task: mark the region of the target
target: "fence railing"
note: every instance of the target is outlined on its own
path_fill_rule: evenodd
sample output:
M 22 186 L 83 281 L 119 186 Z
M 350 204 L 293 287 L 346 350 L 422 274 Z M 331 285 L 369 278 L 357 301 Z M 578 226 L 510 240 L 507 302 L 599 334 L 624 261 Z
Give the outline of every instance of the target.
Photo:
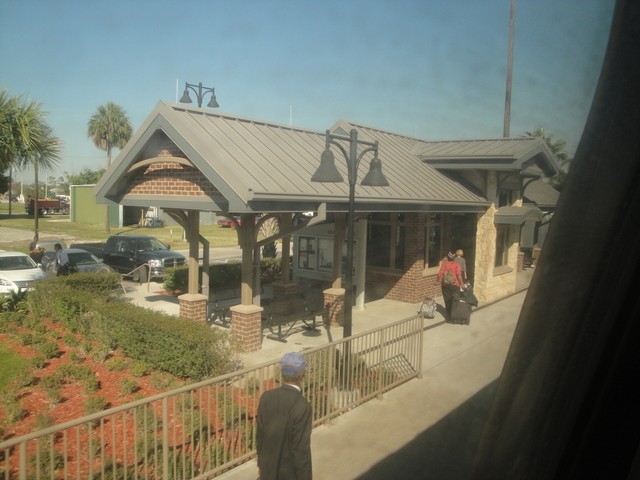
M 210 478 L 255 457 L 256 414 L 259 397 L 263 391 L 279 386 L 281 382 L 278 360 L 266 363 L 163 393 L 25 435 L 0 443 L 0 479 L 199 479 Z M 420 376 L 422 367 L 423 318 L 416 316 L 319 347 L 303 351 L 308 367 L 303 386 L 303 393 L 312 405 L 314 426 L 324 423 L 346 411 L 355 407 L 412 378 Z

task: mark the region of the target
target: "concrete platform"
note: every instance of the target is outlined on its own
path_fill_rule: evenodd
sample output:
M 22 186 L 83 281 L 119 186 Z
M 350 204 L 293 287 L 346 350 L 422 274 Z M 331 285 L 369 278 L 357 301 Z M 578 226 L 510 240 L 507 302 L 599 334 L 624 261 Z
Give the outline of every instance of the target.
M 447 324 L 439 312 L 435 319 L 427 321 L 423 349 L 423 378 L 412 380 L 385 394 L 383 400 L 373 400 L 344 414 L 327 425 L 314 429 L 312 436 L 313 471 L 315 480 L 369 479 L 373 480 L 418 479 L 458 480 L 466 477 L 471 468 L 478 441 L 488 414 L 496 382 L 500 374 L 519 315 L 533 269 L 526 269 L 518 278 L 519 293 L 489 305 L 482 305 L 472 311 L 470 326 Z M 243 357 L 246 367 L 278 358 L 287 351 L 302 351 L 342 337 L 342 328 L 320 328 L 320 334 L 300 331 L 289 336 L 286 343 L 264 338 L 261 350 Z M 419 306 L 386 300 L 367 303 L 365 310 L 353 310 L 353 334 L 411 316 L 417 312 Z M 175 314 L 179 309 L 176 299 L 162 295 L 162 284 L 139 285 L 126 283 L 129 297 L 133 303 Z M 257 463 L 253 460 L 217 477 L 224 480 L 255 480 L 258 476 Z M 436 302 L 443 308 L 442 298 Z

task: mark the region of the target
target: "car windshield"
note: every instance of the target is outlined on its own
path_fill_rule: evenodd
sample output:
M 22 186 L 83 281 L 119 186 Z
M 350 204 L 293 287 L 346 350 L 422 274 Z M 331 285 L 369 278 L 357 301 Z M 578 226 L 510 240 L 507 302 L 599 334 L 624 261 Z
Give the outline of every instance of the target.
M 152 238 L 148 239 L 138 239 L 136 242 L 136 247 L 137 251 L 146 251 L 161 250 L 165 250 L 166 246 L 161 242 L 158 239 Z
M 98 259 L 95 256 L 88 252 L 74 252 L 72 253 L 68 253 L 69 258 L 72 263 L 76 265 L 82 265 L 99 263 Z
M 18 255 L 20 256 L 10 256 L 0 257 L 0 270 L 20 270 L 38 268 L 34 261 L 28 256 Z

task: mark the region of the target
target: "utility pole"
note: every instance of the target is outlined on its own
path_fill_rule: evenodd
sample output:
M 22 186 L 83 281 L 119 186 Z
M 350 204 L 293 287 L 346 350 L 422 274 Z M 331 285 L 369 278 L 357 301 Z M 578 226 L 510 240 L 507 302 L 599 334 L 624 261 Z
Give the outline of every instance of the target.
M 508 138 L 510 134 L 511 98 L 512 79 L 513 61 L 514 37 L 514 33 L 516 10 L 516 0 L 511 0 L 510 17 L 509 27 L 508 48 L 507 73 L 506 78 L 505 110 L 504 111 L 503 136 L 504 138 Z

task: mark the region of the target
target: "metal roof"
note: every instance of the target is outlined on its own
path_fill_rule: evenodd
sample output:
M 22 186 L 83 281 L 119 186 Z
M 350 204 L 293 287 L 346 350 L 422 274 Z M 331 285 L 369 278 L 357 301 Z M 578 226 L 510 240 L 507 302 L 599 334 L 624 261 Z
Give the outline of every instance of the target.
M 522 206 L 507 206 L 497 209 L 494 215 L 494 223 L 498 224 L 519 225 L 527 221 L 537 222 L 542 220 L 544 215 L 542 211 L 536 207 L 529 205 Z
M 256 120 L 180 104 L 159 102 L 96 185 L 95 189 L 97 200 L 125 204 L 236 212 L 314 211 L 320 203 L 327 203 L 327 211 L 345 211 L 348 201 L 348 183 L 314 183 L 309 180 L 319 165 L 321 154 L 325 147 L 325 133 Z M 355 125 L 340 121 L 333 130 L 358 128 L 360 137 L 379 140 L 379 156 L 390 187 L 364 187 L 358 184 L 368 171 L 369 155 L 365 155 L 359 170 L 356 191 L 356 211 L 481 211 L 489 205 L 488 201 L 446 177 L 412 153 L 415 139 Z M 126 190 L 127 175 L 130 167 L 148 156 L 158 131 L 162 131 L 220 193 L 203 198 L 159 197 L 155 198 L 129 195 Z M 347 168 L 341 153 L 335 148 L 336 166 L 346 180 Z
M 525 201 L 528 201 L 542 208 L 552 208 L 556 206 L 560 195 L 560 192 L 548 184 L 541 180 L 535 180 L 525 185 L 524 192 Z
M 513 171 L 530 172 L 533 167 L 537 167 L 548 177 L 555 175 L 559 170 L 555 157 L 544 140 L 539 137 L 523 137 L 521 138 L 511 138 L 476 140 L 441 141 L 417 142 L 414 147 L 413 153 L 429 164 L 440 169 L 489 169 L 501 171 Z

